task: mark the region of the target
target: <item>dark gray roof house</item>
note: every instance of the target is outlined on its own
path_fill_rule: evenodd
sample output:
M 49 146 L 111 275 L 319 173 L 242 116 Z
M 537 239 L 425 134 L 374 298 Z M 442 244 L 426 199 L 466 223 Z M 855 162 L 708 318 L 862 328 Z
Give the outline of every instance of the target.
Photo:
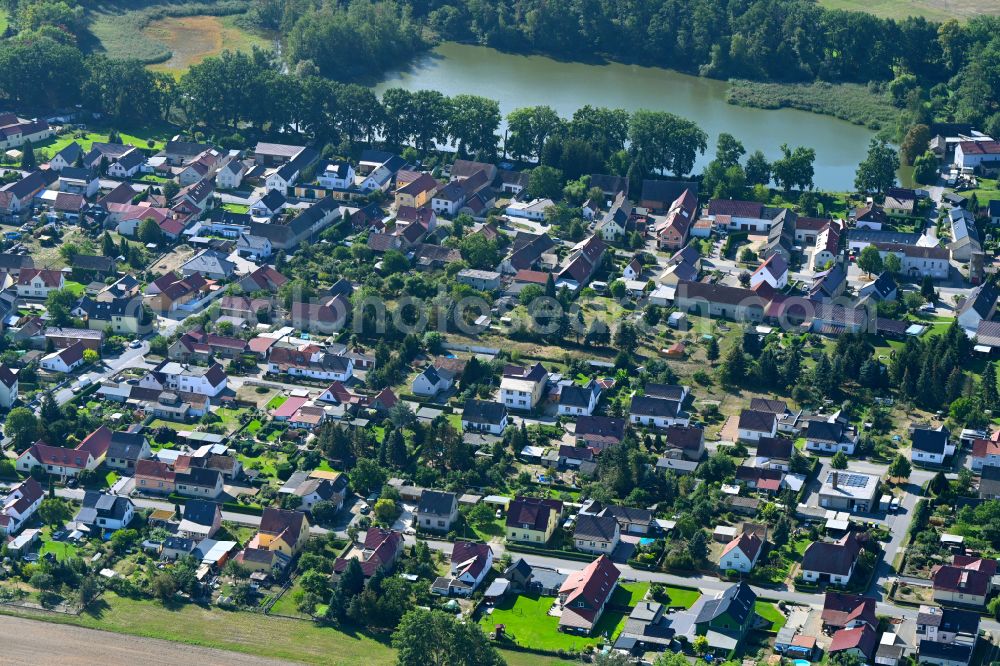
M 457 508 L 457 497 L 454 493 L 425 489 L 421 496 L 418 508 L 418 513 L 435 515 L 440 516 L 448 516 L 454 513 Z
M 706 601 L 699 611 L 695 621 L 696 624 L 708 623 L 728 613 L 732 617 L 733 617 L 742 627 L 754 612 L 754 608 L 758 595 L 745 583 L 741 582 L 730 587 L 717 598 Z
M 681 404 L 678 400 L 673 400 L 651 396 L 633 396 L 630 409 L 630 414 L 637 415 L 659 417 L 677 417 L 681 412 Z
M 472 423 L 479 424 L 499 425 L 502 424 L 507 414 L 506 407 L 501 403 L 472 399 L 466 401 L 463 409 L 462 420 Z
M 914 450 L 937 454 L 944 454 L 949 439 L 950 433 L 946 427 L 941 429 L 915 428 L 911 436 L 912 448 Z
M 577 517 L 574 533 L 574 539 L 584 539 L 597 541 L 610 542 L 614 541 L 619 531 L 617 522 L 614 517 L 608 516 L 599 516 L 588 514 L 582 514 Z
M 147 441 L 144 435 L 136 432 L 120 431 L 112 432 L 111 439 L 107 453 L 107 457 L 135 462 L 142 456 L 146 448 Z
M 133 509 L 133 502 L 126 497 L 111 495 L 94 491 L 86 491 L 81 508 L 75 517 L 74 521 L 88 525 L 102 525 L 108 522 L 116 522 L 124 520 Z
M 221 515 L 221 508 L 218 503 L 200 499 L 191 499 L 185 503 L 182 517 L 184 521 L 189 521 L 198 525 L 211 527 L 214 523 L 217 514 Z

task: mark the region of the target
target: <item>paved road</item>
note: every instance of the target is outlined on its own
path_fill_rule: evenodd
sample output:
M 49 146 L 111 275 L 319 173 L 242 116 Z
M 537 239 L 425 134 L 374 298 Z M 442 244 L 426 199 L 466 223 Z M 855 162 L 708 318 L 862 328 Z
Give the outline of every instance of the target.
M 234 512 L 223 510 L 222 515 L 223 520 L 253 527 L 259 527 L 262 517 L 244 513 Z M 144 508 L 174 511 L 175 507 L 174 503 L 168 501 L 142 497 L 131 497 L 137 508 Z M 57 496 L 76 501 L 82 501 L 85 491 L 81 489 L 57 488 L 55 492 Z M 314 525 L 310 530 L 312 534 L 319 535 L 326 534 L 330 530 Z
M 1 664 L 60 664 L 69 666 L 99 664 L 103 666 L 131 666 L 140 663 L 146 666 L 172 666 L 176 664 L 198 664 L 202 666 L 277 666 L 286 662 L 163 640 L 121 635 L 114 633 L 17 617 L 0 616 L 0 633 L 3 637 L 3 654 L 0 660 Z
M 95 383 L 99 383 L 125 368 L 141 368 L 149 369 L 153 366 L 145 361 L 144 356 L 149 350 L 148 342 L 144 341 L 140 347 L 133 349 L 127 347 L 119 357 L 104 360 L 99 368 L 85 373 Z M 62 405 L 70 401 L 75 395 L 70 387 L 78 380 L 73 379 L 68 386 L 58 391 L 55 395 L 56 404 Z

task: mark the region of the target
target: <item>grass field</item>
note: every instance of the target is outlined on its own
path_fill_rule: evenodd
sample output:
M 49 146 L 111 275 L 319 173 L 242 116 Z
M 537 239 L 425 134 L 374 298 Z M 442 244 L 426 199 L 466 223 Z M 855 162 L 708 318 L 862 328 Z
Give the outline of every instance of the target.
M 113 58 L 135 58 L 147 64 L 164 64 L 173 60 L 170 67 L 160 68 L 180 75 L 189 65 L 226 48 L 231 50 L 248 49 L 254 43 L 270 45 L 265 39 L 252 36 L 235 25 L 234 17 L 247 11 L 250 3 L 245 0 L 217 0 L 213 2 L 200 2 L 196 0 L 182 0 L 178 2 L 164 2 L 156 0 L 140 0 L 136 2 L 120 3 L 116 0 L 105 0 L 100 6 L 93 11 L 90 29 L 97 42 L 94 50 L 100 51 Z
M 643 599 L 649 589 L 650 584 L 645 582 L 636 582 L 632 583 L 625 583 L 619 585 L 612 597 L 612 602 L 618 605 L 634 607 L 637 603 Z
M 980 188 L 973 190 L 963 191 L 960 194 L 968 198 L 975 194 L 980 206 L 983 207 L 987 206 L 990 200 L 1000 200 L 1000 181 L 982 178 L 979 181 Z
M 79 297 L 83 295 L 86 289 L 85 285 L 74 281 L 68 280 L 64 282 L 64 287 L 67 291 L 71 292 L 74 296 Z
M 156 602 L 123 598 L 108 592 L 87 612 L 78 617 L 54 617 L 29 613 L 7 613 L 63 624 L 73 624 L 106 631 L 155 638 L 308 664 L 343 664 L 390 665 L 395 663 L 395 651 L 385 643 L 358 632 L 346 632 L 316 626 L 310 622 L 277 618 L 242 612 L 229 612 L 187 604 L 167 608 Z M 554 666 L 568 662 L 529 654 L 504 652 L 503 656 L 511 666 Z
M 951 18 L 966 19 L 982 14 L 1000 14 L 1000 5 L 994 0 L 819 0 L 819 4 L 825 8 L 867 12 L 880 17 L 900 19 L 910 16 L 918 16 L 933 20 L 945 21 Z
M 35 146 L 38 149 L 42 149 L 51 157 L 75 140 L 85 152 L 89 151 L 94 142 L 107 142 L 109 137 L 107 128 L 96 128 L 76 136 L 77 133 L 66 133 L 52 138 Z M 123 143 L 135 145 L 144 148 L 159 150 L 164 146 L 166 139 L 177 132 L 165 124 L 142 129 L 133 129 L 134 133 L 118 130 Z
M 288 397 L 284 395 L 275 395 L 266 405 L 266 410 L 272 410 L 276 409 L 280 407 L 287 401 Z
M 669 598 L 667 605 L 671 607 L 680 607 L 689 608 L 699 599 L 701 595 L 700 591 L 694 589 L 669 586 L 665 586 L 665 590 Z
M 762 618 L 771 622 L 770 631 L 775 632 L 779 631 L 785 624 L 786 618 L 774 604 L 764 601 L 757 601 L 755 604 L 755 612 Z
M 267 40 L 252 34 L 236 26 L 232 16 L 223 17 L 202 15 L 183 17 L 170 17 L 153 21 L 141 31 L 143 36 L 153 41 L 164 45 L 171 55 L 165 62 L 150 65 L 152 69 L 176 75 L 180 75 L 190 67 L 203 61 L 206 57 L 218 55 L 224 50 L 249 52 L 254 45 L 266 48 L 270 46 Z
M 45 541 L 39 551 L 40 555 L 44 555 L 51 552 L 55 554 L 57 560 L 61 561 L 74 556 L 76 552 L 76 548 L 72 545 L 65 542 L 55 541 Z
M 491 614 L 484 614 L 479 621 L 485 632 L 493 632 L 495 624 L 504 624 L 508 636 L 520 646 L 550 651 L 575 649 L 581 652 L 586 646 L 600 644 L 606 631 L 613 638 L 619 633 L 624 623 L 625 615 L 619 612 L 605 611 L 598 623 L 593 637 L 576 636 L 558 631 L 559 618 L 547 614 L 554 601 L 554 597 L 520 595 L 513 598 L 506 598 L 497 605 Z M 534 657 L 531 661 L 537 663 Z

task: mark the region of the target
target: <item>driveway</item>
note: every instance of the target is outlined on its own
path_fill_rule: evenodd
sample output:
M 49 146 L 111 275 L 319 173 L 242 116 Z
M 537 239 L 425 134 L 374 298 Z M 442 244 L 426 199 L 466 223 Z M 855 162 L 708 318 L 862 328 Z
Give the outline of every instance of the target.
M 125 368 L 136 368 L 151 369 L 152 365 L 145 361 L 144 356 L 149 350 L 149 343 L 144 340 L 139 347 L 134 349 L 127 347 L 118 357 L 105 359 L 101 363 L 101 365 L 84 373 L 90 377 L 93 383 L 97 384 Z M 76 382 L 74 378 L 67 386 L 55 393 L 56 404 L 63 405 L 71 400 L 75 395 L 70 387 Z

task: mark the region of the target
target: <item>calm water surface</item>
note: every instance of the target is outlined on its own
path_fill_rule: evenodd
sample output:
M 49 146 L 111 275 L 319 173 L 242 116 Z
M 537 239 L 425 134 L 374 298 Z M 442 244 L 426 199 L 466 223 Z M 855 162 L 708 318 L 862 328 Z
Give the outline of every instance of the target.
M 760 148 L 771 160 L 779 156 L 781 143 L 810 146 L 816 150 L 815 185 L 824 190 L 853 190 L 854 173 L 874 132 L 828 116 L 793 110 L 765 110 L 744 108 L 726 103 L 726 83 L 682 74 L 671 70 L 620 64 L 588 64 L 563 62 L 540 56 L 514 55 L 479 46 L 446 43 L 415 61 L 408 70 L 391 73 L 374 88 L 379 94 L 389 87 L 401 87 L 409 90 L 432 89 L 449 96 L 462 93 L 476 94 L 499 100 L 503 115 L 518 107 L 548 104 L 568 119 L 577 108 L 587 104 L 614 108 L 666 110 L 694 121 L 710 135 L 709 151 L 699 159 L 695 173 L 714 155 L 715 139 L 720 132 L 729 132 L 741 140 L 749 152 Z

